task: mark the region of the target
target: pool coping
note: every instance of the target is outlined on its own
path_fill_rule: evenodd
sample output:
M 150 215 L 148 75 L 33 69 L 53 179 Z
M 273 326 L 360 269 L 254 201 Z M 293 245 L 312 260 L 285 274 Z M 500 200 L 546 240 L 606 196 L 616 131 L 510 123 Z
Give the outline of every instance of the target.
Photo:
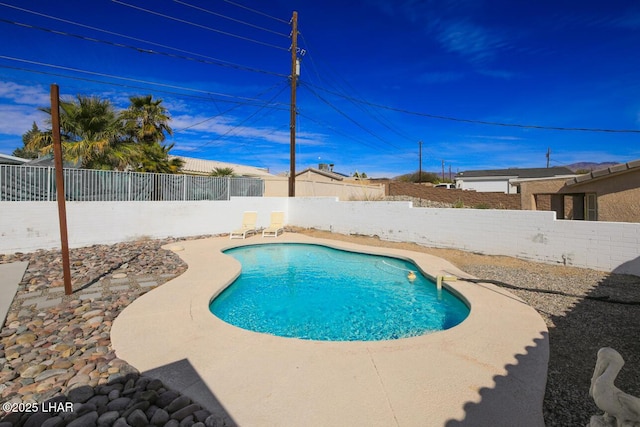
M 228 324 L 212 315 L 208 308 L 208 302 L 240 274 L 240 263 L 220 251 L 231 247 L 269 243 L 313 243 L 337 248 L 411 259 L 425 274 L 435 277 L 439 275 L 473 278 L 443 259 L 423 253 L 316 238 L 294 233 L 286 233 L 276 238 L 251 237 L 240 241 L 221 237 L 182 242 L 164 247 L 175 252 L 190 266 L 185 273 L 137 299 L 116 318 L 111 330 L 112 345 L 117 355 L 148 375 L 156 377 L 232 423 L 243 426 L 356 425 L 378 426 L 461 425 L 504 425 L 543 426 L 542 405 L 545 389 L 548 358 L 548 333 L 545 323 L 536 311 L 514 295 L 491 284 L 450 281 L 444 284 L 469 302 L 471 309 L 468 319 L 452 329 L 423 336 L 391 341 L 367 342 L 322 342 L 278 337 L 244 330 Z

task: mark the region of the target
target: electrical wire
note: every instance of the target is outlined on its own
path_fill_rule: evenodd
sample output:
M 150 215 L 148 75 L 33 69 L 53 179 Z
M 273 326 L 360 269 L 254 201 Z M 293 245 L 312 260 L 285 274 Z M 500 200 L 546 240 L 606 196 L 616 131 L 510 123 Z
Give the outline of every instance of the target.
M 326 99 L 321 96 L 309 85 L 301 81 L 301 85 L 299 86 L 306 88 L 315 96 L 321 101 L 330 107 L 360 128 L 382 142 L 396 149 L 401 150 L 401 148 L 388 141 L 376 134 L 372 131 L 364 126 L 349 115 L 341 110 Z
M 178 0 L 172 0 L 175 2 L 194 9 L 216 16 L 238 23 L 257 29 L 277 35 L 282 37 L 289 38 L 289 34 L 280 33 L 276 31 L 256 25 L 240 20 L 209 10 Z
M 238 129 L 246 123 L 264 109 L 264 106 L 263 106 L 251 114 L 239 123 L 231 128 L 225 132 L 219 135 L 215 138 L 200 145 L 195 147 L 196 150 L 204 147 L 228 135 L 232 132 Z M 287 85 L 283 85 L 283 87 L 268 101 L 264 105 L 267 105 L 272 102 L 283 92 Z
M 409 135 L 394 125 L 382 115 L 360 103 L 349 100 L 352 104 L 386 128 L 397 135 L 409 141 L 415 142 L 418 138 Z M 303 33 L 299 32 L 305 46 L 308 48 L 307 52 L 311 62 L 311 64 L 316 75 L 320 81 L 324 80 L 319 72 L 312 54 L 309 54 L 312 50 Z M 342 80 L 349 90 L 355 93 L 357 91 L 343 79 Z M 340 88 L 336 85 L 331 85 L 337 89 L 335 90 L 340 90 L 345 93 L 348 93 L 344 88 Z M 339 74 L 329 66 L 329 70 L 335 75 L 339 77 Z M 330 74 L 325 72 L 321 74 L 326 77 Z
M 58 69 L 97 76 L 110 78 L 149 85 L 182 90 L 209 95 L 213 95 L 227 98 L 238 99 L 245 101 L 251 101 L 263 103 L 261 100 L 209 91 L 173 85 L 166 84 L 119 76 L 115 75 L 84 70 L 51 64 L 0 55 L 0 59 L 4 59 L 19 62 L 42 66 L 51 68 Z
M 237 108 L 244 105 L 253 105 L 255 104 L 250 104 L 239 104 L 232 107 L 224 111 L 219 111 L 219 113 L 215 115 L 178 130 L 174 129 L 174 133 L 184 131 L 200 125 L 212 120 L 220 116 L 227 114 Z M 281 85 L 281 83 L 279 83 L 257 94 L 254 98 L 257 98 L 274 89 Z M 283 92 L 281 90 L 279 93 Z
M 373 149 L 379 152 L 380 147 L 372 144 L 368 141 L 357 137 L 351 134 L 341 131 L 330 124 L 317 119 L 306 114 L 298 111 L 298 116 L 303 117 L 319 125 L 324 129 L 328 129 L 337 134 L 347 138 L 349 140 L 357 142 L 362 145 Z
M 412 111 L 395 107 L 387 106 L 353 98 L 321 87 L 316 87 L 316 89 L 356 102 L 360 102 L 367 105 L 374 107 L 407 114 L 435 119 L 475 124 L 532 129 L 546 130 L 569 131 L 594 132 L 613 133 L 640 133 L 640 129 L 615 129 L 593 128 L 571 127 L 561 127 L 537 125 L 520 124 L 496 122 L 452 117 Z
M 283 77 L 288 77 L 287 75 L 237 64 L 234 64 L 219 60 L 213 61 L 201 59 L 143 48 L 105 40 L 80 35 L 46 28 L 0 18 L 0 22 L 37 30 L 63 36 L 71 37 L 83 40 L 122 48 L 126 48 L 141 53 L 164 56 L 179 59 L 187 60 L 209 65 L 213 65 L 242 70 Z
M 24 12 L 49 19 L 103 33 L 136 41 L 182 53 L 189 55 L 194 55 L 200 57 L 205 58 L 221 65 L 244 70 L 276 75 L 280 77 L 286 77 L 286 75 L 280 74 L 245 66 L 198 53 L 166 45 L 143 39 L 103 29 L 72 21 L 50 15 L 45 14 L 31 10 L 0 2 L 0 6 L 3 6 Z M 144 53 L 157 53 L 154 51 L 149 51 L 141 48 L 141 51 L 147 51 Z M 18 25 L 22 25 L 26 26 L 26 24 L 15 23 Z M 11 24 L 12 21 L 3 20 Z
M 228 0 L 221 0 L 227 3 L 235 6 L 252 12 L 269 18 L 289 25 L 289 21 L 284 20 L 280 18 L 269 15 L 265 13 L 248 7 L 232 1 Z
M 189 25 L 199 28 L 214 32 L 246 41 L 252 42 L 261 45 L 285 51 L 289 49 L 269 43 L 260 41 L 236 34 L 231 33 L 189 21 L 178 18 L 148 9 L 126 3 L 119 0 L 111 0 L 112 2 L 144 12 Z
M 13 67 L 5 65 L 0 65 L 0 68 L 45 75 L 73 80 L 100 84 L 132 89 L 136 89 L 145 91 L 149 91 L 151 88 L 125 84 L 92 79 L 56 73 L 53 73 L 39 70 L 35 70 L 17 67 Z M 242 105 L 262 105 L 262 104 L 243 102 L 226 99 L 217 99 L 207 96 L 202 96 L 196 95 L 157 89 L 153 88 L 153 93 L 159 93 L 168 94 L 183 98 L 190 98 L 216 102 L 232 103 Z M 289 107 L 274 105 L 269 107 L 275 110 L 289 111 Z M 16 79 L 7 75 L 7 78 L 11 78 Z

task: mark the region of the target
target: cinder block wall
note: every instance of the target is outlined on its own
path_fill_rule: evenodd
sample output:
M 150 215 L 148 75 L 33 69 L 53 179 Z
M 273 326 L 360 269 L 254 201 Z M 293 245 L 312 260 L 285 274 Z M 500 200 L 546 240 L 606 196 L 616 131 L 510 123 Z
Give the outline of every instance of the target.
M 258 211 L 258 226 L 267 226 L 271 211 L 286 211 L 285 224 L 349 234 L 376 235 L 385 240 L 413 242 L 427 246 L 459 249 L 487 254 L 512 256 L 536 261 L 640 275 L 640 223 L 629 223 L 556 220 L 554 212 L 477 209 L 413 208 L 411 202 L 340 201 L 336 198 L 233 198 L 229 201 L 155 202 L 67 202 L 69 245 L 75 247 L 112 243 L 147 238 L 182 237 L 226 233 L 240 226 L 243 211 Z M 56 202 L 1 202 L 0 207 L 0 253 L 26 252 L 60 247 L 57 207 Z
M 269 224 L 271 211 L 287 211 L 287 198 L 240 197 L 225 201 L 168 201 L 146 202 L 66 202 L 69 246 L 73 248 L 101 244 L 108 244 L 145 238 L 182 237 L 226 233 L 241 226 L 243 211 L 258 211 L 257 225 L 264 228 Z M 40 249 L 60 248 L 60 235 L 57 202 L 0 202 L 0 253 L 28 252 Z
M 427 246 L 459 249 L 495 255 L 505 255 L 542 262 L 575 266 L 640 275 L 640 224 L 556 220 L 554 212 L 478 209 L 463 209 L 413 208 L 411 202 L 339 202 L 335 199 L 297 198 L 289 201 L 289 222 L 302 227 L 314 228 L 347 234 L 377 235 L 384 240 L 413 242 Z

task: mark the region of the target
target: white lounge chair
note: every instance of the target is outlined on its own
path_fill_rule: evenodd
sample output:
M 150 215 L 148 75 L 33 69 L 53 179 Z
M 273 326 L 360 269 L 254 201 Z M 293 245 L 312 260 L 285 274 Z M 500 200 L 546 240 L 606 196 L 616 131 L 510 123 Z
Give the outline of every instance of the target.
M 238 238 L 245 239 L 249 235 L 257 233 L 256 225 L 257 217 L 257 212 L 253 211 L 248 211 L 243 213 L 242 227 L 236 230 L 235 230 L 230 233 L 230 239 Z
M 284 212 L 275 211 L 271 213 L 271 221 L 269 226 L 262 231 L 262 237 L 276 237 L 284 231 Z

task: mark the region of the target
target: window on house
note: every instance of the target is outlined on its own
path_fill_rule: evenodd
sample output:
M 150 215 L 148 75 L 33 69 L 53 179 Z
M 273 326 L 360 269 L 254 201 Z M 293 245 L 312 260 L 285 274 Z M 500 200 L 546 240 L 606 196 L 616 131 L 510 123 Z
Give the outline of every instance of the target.
M 597 221 L 597 197 L 595 193 L 589 193 L 585 195 L 585 220 L 592 221 Z

